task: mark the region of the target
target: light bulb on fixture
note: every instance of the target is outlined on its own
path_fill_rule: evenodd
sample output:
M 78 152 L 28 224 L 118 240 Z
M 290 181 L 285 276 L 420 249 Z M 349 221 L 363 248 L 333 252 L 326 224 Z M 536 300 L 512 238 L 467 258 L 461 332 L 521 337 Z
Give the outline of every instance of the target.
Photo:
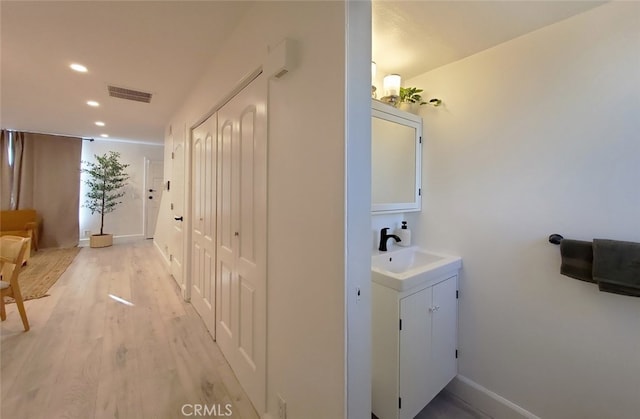
M 401 76 L 397 74 L 390 74 L 385 76 L 383 80 L 383 88 L 385 96 L 381 100 L 393 105 L 394 106 L 399 103 L 399 99 L 401 80 Z
M 385 96 L 399 96 L 399 92 L 401 81 L 401 76 L 397 74 L 391 74 L 384 77 L 383 82 L 383 87 L 385 91 Z

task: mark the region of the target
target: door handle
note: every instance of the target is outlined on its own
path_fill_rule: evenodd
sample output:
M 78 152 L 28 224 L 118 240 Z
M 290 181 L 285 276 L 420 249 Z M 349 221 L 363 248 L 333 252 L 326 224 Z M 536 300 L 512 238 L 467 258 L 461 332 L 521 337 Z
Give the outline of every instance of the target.
M 183 221 L 183 216 L 179 216 L 181 217 L 174 217 L 174 220 L 179 221 Z
M 148 199 L 151 199 L 149 200 L 153 199 L 153 196 L 149 196 Z

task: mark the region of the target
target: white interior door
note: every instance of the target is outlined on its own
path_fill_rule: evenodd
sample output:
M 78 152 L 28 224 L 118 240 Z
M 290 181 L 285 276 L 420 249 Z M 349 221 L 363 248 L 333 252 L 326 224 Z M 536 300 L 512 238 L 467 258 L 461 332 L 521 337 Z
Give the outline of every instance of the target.
M 151 240 L 154 236 L 163 188 L 163 161 L 153 161 L 145 158 L 145 176 L 146 198 L 145 221 L 145 237 Z
M 185 285 L 183 271 L 184 248 L 183 244 L 184 236 L 183 226 L 184 212 L 184 195 L 185 163 L 184 142 L 177 142 L 173 144 L 172 159 L 172 177 L 170 181 L 170 191 L 173 220 L 171 243 L 171 274 L 184 291 Z
M 191 302 L 203 319 L 205 324 L 213 336 L 215 336 L 215 261 L 216 218 L 215 214 L 216 202 L 216 115 L 214 114 L 192 131 L 191 142 L 192 161 L 191 182 L 192 193 L 191 236 Z
M 259 76 L 218 111 L 218 194 L 217 217 L 218 221 L 217 252 L 217 317 L 216 340 L 254 406 L 260 412 L 265 411 L 266 363 L 266 141 L 266 83 L 263 76 Z

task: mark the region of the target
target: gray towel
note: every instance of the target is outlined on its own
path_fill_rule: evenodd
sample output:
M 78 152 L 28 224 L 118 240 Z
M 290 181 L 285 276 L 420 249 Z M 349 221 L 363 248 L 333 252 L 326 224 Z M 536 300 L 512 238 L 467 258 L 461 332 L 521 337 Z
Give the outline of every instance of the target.
M 597 281 L 599 286 L 600 291 L 610 292 L 625 295 L 636 296 L 640 297 L 640 243 L 629 242 L 599 239 L 594 239 L 593 246 L 593 279 Z
M 561 274 L 572 278 L 590 282 L 596 282 L 593 278 L 592 274 L 593 250 L 591 242 L 567 239 L 563 239 L 560 244 L 561 260 Z

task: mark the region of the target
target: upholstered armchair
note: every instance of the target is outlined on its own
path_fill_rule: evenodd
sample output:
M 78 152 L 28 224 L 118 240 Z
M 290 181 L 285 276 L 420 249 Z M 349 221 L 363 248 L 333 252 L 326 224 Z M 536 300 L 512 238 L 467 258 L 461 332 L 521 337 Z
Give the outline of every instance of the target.
M 23 210 L 1 211 L 0 214 L 0 236 L 8 235 L 29 238 L 31 242 L 31 248 L 38 251 L 39 225 L 39 221 L 37 213 L 34 209 L 21 209 Z

